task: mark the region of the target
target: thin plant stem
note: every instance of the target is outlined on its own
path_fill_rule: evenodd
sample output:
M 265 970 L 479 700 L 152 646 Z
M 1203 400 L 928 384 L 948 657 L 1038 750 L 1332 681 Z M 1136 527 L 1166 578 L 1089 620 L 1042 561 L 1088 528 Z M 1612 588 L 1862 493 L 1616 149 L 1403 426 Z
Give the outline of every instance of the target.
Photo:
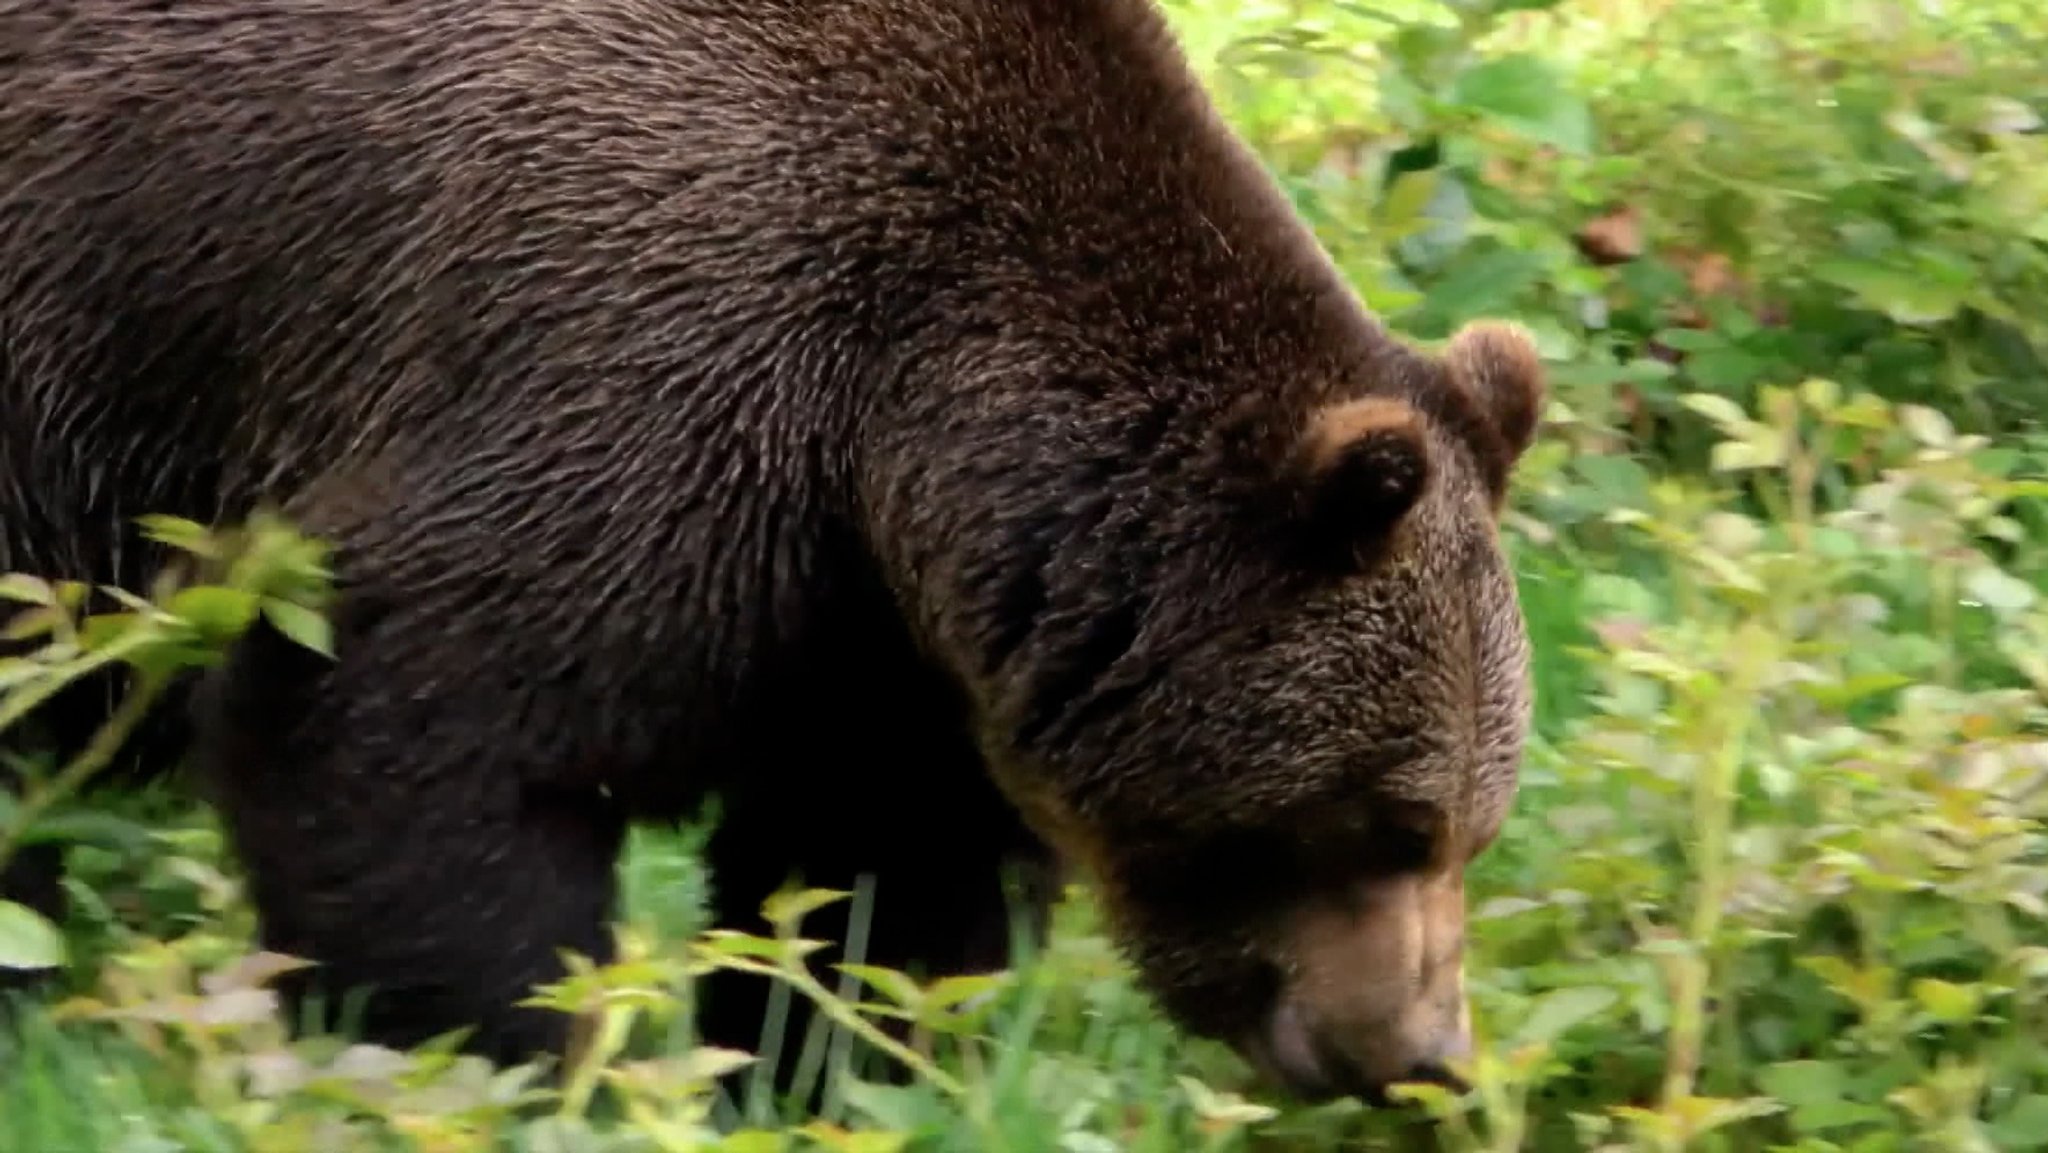
M 836 1023 L 902 1063 L 908 1068 L 957 1100 L 967 1096 L 966 1086 L 940 1068 L 933 1062 L 897 1041 L 835 996 L 807 972 L 730 957 L 721 957 L 717 963 L 723 967 L 780 981 L 807 998 Z
M 36 819 L 56 803 L 77 793 L 113 759 L 154 706 L 171 679 L 164 673 L 143 673 L 109 721 L 98 730 L 90 743 L 44 786 L 30 792 L 18 806 L 11 826 L 0 831 L 0 870 L 5 868 Z

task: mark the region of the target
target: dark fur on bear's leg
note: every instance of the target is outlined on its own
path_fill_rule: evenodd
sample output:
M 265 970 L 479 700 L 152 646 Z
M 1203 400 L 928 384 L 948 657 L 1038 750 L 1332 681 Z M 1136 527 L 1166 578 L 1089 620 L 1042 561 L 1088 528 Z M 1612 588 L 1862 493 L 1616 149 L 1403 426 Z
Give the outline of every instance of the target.
M 845 943 L 861 940 L 860 963 L 906 972 L 925 981 L 947 976 L 995 972 L 1013 965 L 1013 941 L 1019 930 L 1033 943 L 1045 939 L 1053 883 L 1051 865 L 1024 846 L 932 844 L 928 830 L 929 861 L 890 861 L 864 871 L 847 855 L 835 867 L 812 855 L 803 885 L 865 894 L 867 900 L 843 900 L 809 915 L 800 927 L 803 937 L 834 943 L 814 959 L 813 972 L 822 984 L 837 992 L 843 980 L 833 965 L 850 960 Z M 778 1097 L 790 1092 L 817 1013 L 803 996 L 792 994 L 779 1039 L 763 1036 L 772 987 L 765 979 L 722 971 L 706 979 L 699 991 L 698 1032 L 705 1043 L 774 1058 L 772 1085 Z M 773 931 L 758 918 L 761 901 L 778 887 L 767 869 L 736 875 L 730 855 L 722 882 L 715 855 L 713 873 L 719 925 L 767 935 Z M 892 1079 L 906 1072 L 893 1059 L 878 1054 L 867 1075 Z M 756 1075 L 750 1068 L 729 1080 L 732 1090 L 743 1093 Z M 907 1030 L 892 1021 L 876 1022 L 899 1042 L 907 1039 Z M 887 1000 L 874 989 L 861 989 L 861 1001 Z M 915 834 L 905 830 L 901 836 L 883 839 L 900 845 Z M 727 854 L 743 854 L 748 850 L 729 843 Z M 734 828 L 734 842 L 745 842 L 746 832 Z M 811 1086 L 815 1108 L 822 1083 Z M 850 923 L 864 915 L 865 926 Z
M 918 662 L 898 626 L 867 630 L 856 625 L 831 648 L 872 675 L 835 677 L 836 661 L 813 670 L 834 686 L 795 690 L 788 708 L 805 716 L 803 724 L 779 726 L 770 757 L 755 762 L 758 774 L 803 783 L 787 789 L 751 788 L 721 802 L 722 813 L 707 849 L 717 926 L 767 935 L 773 931 L 760 917 L 761 902 L 787 883 L 860 894 L 866 880 L 867 900 L 838 900 L 804 919 L 803 937 L 834 943 L 814 956 L 814 973 L 829 990 L 841 987 L 835 963 L 853 960 L 932 978 L 995 971 L 1011 966 L 1014 929 L 1042 941 L 1054 886 L 1052 857 L 993 785 L 964 723 L 956 696 Z M 767 980 L 721 972 L 701 988 L 697 1028 L 707 1043 L 775 1057 L 773 1086 L 778 1096 L 789 1093 L 815 1014 L 803 997 L 793 996 L 779 1044 L 761 1036 L 771 990 Z M 879 1054 L 868 1075 L 892 1077 L 903 1070 Z M 750 1069 L 729 1080 L 730 1089 L 743 1093 L 755 1074 Z M 847 942 L 865 939 L 859 958 L 848 956 Z M 874 990 L 861 990 L 861 1000 L 882 999 Z
M 475 761 L 492 750 L 448 745 L 428 714 L 407 717 L 408 694 L 385 680 L 368 636 L 343 633 L 339 643 L 356 646 L 354 659 L 335 665 L 259 624 L 209 684 L 200 716 L 218 803 L 247 872 L 265 949 L 319 961 L 279 983 L 295 1025 L 312 1003 L 316 1028 L 346 1024 L 368 1041 L 404 1048 L 457 1028 L 473 1028 L 465 1048 L 504 1063 L 562 1054 L 571 1030 L 568 1016 L 516 1004 L 562 972 L 558 948 L 610 960 L 615 864 L 626 822 L 596 793 L 528 787 L 513 773 L 478 773 Z M 407 734 L 403 747 L 387 747 L 371 734 Z
M 1049 869 L 1038 861 L 1016 860 L 1008 870 L 1022 882 L 1007 894 L 1001 884 L 967 885 L 998 876 L 994 869 L 979 869 L 936 884 L 929 873 L 868 874 L 831 887 L 858 891 L 865 879 L 868 902 L 843 901 L 805 919 L 803 936 L 834 943 L 813 960 L 813 973 L 824 986 L 838 993 L 844 978 L 832 966 L 849 958 L 843 943 L 863 936 L 849 927 L 849 918 L 868 914 L 861 963 L 907 972 L 925 982 L 947 976 L 995 972 L 1013 965 L 1012 939 L 1018 929 L 1035 942 L 1045 937 Z M 821 1105 L 834 1069 L 805 1087 L 795 1083 L 820 1015 L 801 994 L 790 993 L 780 1035 L 764 1037 L 773 987 L 769 980 L 723 971 L 707 978 L 699 988 L 698 1032 L 703 1043 L 746 1051 L 775 1061 L 767 1085 L 778 1100 L 803 1087 L 808 1089 L 804 1112 L 815 1112 Z M 870 1080 L 903 1081 L 910 1072 L 897 1061 L 850 1038 L 845 1043 L 854 1069 Z M 754 916 L 741 914 L 738 901 L 720 903 L 720 924 L 765 934 L 771 931 Z M 757 1070 L 751 1066 L 728 1078 L 727 1089 L 743 1098 L 756 1082 Z M 907 1024 L 890 1019 L 872 1019 L 885 1034 L 904 1044 L 911 1038 Z M 879 991 L 862 987 L 855 996 L 869 1002 L 887 1000 Z M 763 890 L 750 886 L 749 898 Z
M 12 855 L 0 877 L 0 898 L 24 905 L 51 920 L 62 922 L 68 911 L 68 903 L 63 887 L 64 866 L 62 845 L 44 843 L 25 846 Z

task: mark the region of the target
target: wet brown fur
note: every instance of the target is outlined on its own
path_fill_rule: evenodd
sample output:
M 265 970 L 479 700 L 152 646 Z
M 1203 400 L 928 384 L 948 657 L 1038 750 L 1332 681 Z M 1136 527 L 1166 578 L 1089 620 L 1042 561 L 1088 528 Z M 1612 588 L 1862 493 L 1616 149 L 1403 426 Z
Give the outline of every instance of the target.
M 272 500 L 338 545 L 337 663 L 258 630 L 194 696 L 198 760 L 246 865 L 268 946 L 320 959 L 331 983 L 387 989 L 368 1027 L 393 1042 L 468 1023 L 496 1056 L 561 1049 L 563 1021 L 510 1003 L 568 947 L 602 956 L 623 827 L 725 799 L 711 854 L 721 920 L 740 923 L 790 874 L 832 887 L 877 878 L 873 961 L 955 971 L 1003 963 L 1003 867 L 1043 879 L 1048 838 L 1097 873 L 1143 979 L 1188 1027 L 1250 1045 L 1287 998 L 1361 1070 L 1412 1066 L 1437 1042 L 1384 1028 L 1415 973 L 1361 974 L 1386 992 L 1366 1006 L 1316 957 L 1373 958 L 1389 879 L 1449 875 L 1496 834 L 1512 794 L 1528 705 L 1524 631 L 1492 522 L 1537 413 L 1541 369 L 1519 333 L 1468 329 L 1438 358 L 1395 340 L 1368 317 L 1269 179 L 1217 118 L 1152 9 L 1134 0 L 189 0 L 0 0 L 0 567 L 139 585 L 156 563 L 129 521 L 151 511 L 220 521 Z M 751 1046 L 756 1002 L 713 994 L 713 1039 Z M 76 742 L 98 710 L 87 700 L 59 726 Z

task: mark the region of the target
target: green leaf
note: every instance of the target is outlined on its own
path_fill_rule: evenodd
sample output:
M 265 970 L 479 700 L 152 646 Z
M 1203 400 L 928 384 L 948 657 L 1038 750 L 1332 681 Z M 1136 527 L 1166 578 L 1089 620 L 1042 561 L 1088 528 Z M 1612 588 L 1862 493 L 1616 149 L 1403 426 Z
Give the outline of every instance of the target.
M 1973 599 L 2001 614 L 2014 613 L 2027 609 L 2037 600 L 2038 594 L 2032 585 L 1995 567 L 1986 566 L 1975 569 L 1965 577 L 1963 583 L 1964 591 Z
M 1845 709 L 1867 698 L 1915 684 L 1915 679 L 1890 671 L 1858 674 L 1838 681 L 1803 684 L 1797 687 L 1799 691 L 1825 706 L 1834 709 Z
M 788 952 L 783 941 L 726 930 L 715 930 L 706 933 L 692 944 L 705 953 L 717 956 L 779 960 Z
M 64 624 L 68 616 L 62 608 L 53 606 L 24 610 L 7 622 L 4 631 L 0 631 L 0 639 L 9 642 L 22 642 L 53 635 Z
M 1572 462 L 1572 469 L 1607 507 L 1625 507 L 1639 505 L 1645 500 L 1652 483 L 1649 472 L 1636 460 L 1628 456 L 1616 454 L 1582 455 Z
M 1570 90 L 1555 69 L 1542 57 L 1520 53 L 1498 57 L 1466 70 L 1453 82 L 1450 97 L 1456 104 L 1481 113 L 1525 138 L 1575 154 L 1587 154 L 1593 147 L 1592 119 L 1586 103 Z
M 218 643 L 229 641 L 240 635 L 256 617 L 258 602 L 252 594 L 236 589 L 217 586 L 196 586 L 183 589 L 174 595 L 166 606 L 167 611 L 183 620 L 209 642 Z
M 1686 363 L 1686 371 L 1696 381 L 1706 387 L 1730 391 L 1741 389 L 1760 378 L 1773 367 L 1768 361 L 1742 348 L 1731 345 L 1725 345 L 1694 355 Z
M 1475 255 L 1462 257 L 1428 291 L 1422 307 L 1447 330 L 1462 321 L 1489 314 L 1508 314 L 1516 297 L 1541 276 L 1542 265 L 1534 255 L 1512 249 L 1496 248 Z
M 837 890 L 808 889 L 804 890 L 786 890 L 772 895 L 763 902 L 761 908 L 762 918 L 782 932 L 793 932 L 798 924 L 812 913 L 829 905 L 851 897 L 853 893 Z
M 1815 1103 L 1794 1108 L 1789 1121 L 1795 1130 L 1802 1133 L 1818 1133 L 1864 1125 L 1887 1125 L 1893 1121 L 1892 1112 L 1881 1106 L 1847 1099 Z
M 935 1007 L 948 1008 L 961 1004 L 1000 989 L 1008 984 L 1008 975 L 1002 973 L 959 975 L 942 978 L 931 985 L 926 991 L 927 1002 Z
M 922 1002 L 924 993 L 915 980 L 904 974 L 884 967 L 850 963 L 843 963 L 833 966 L 839 971 L 860 980 L 883 995 L 900 1007 L 914 1007 Z
M 12 901 L 0 900 L 0 969 L 30 970 L 55 968 L 65 964 L 66 950 L 61 931 L 42 915 L 24 905 Z
M 96 614 L 86 618 L 79 627 L 79 641 L 85 651 L 96 651 L 108 645 L 140 636 L 149 637 L 160 623 L 155 616 L 131 612 L 108 612 Z
M 1547 1045 L 1573 1027 L 1605 1010 L 1617 1001 L 1618 995 L 1613 989 L 1599 986 L 1586 986 L 1556 990 L 1544 996 L 1516 1032 L 1516 1041 L 1521 1044 Z
M 1989 1127 L 1996 1148 L 2007 1150 L 2035 1150 L 2048 1148 L 2048 1094 L 2034 1094 L 2021 1098 Z
M 1395 177 L 1376 207 L 1377 224 L 1386 234 L 1389 242 L 1406 236 L 1428 225 L 1427 211 L 1436 193 L 1441 176 L 1441 170 L 1432 168 L 1404 172 Z
M 933 1103 L 929 1091 L 914 1085 L 893 1086 L 860 1080 L 849 1075 L 841 1080 L 840 1088 L 847 1105 L 880 1128 L 900 1132 L 916 1132 L 931 1123 Z
M 1813 272 L 1819 279 L 1851 292 L 1867 306 L 1904 325 L 1929 325 L 1948 320 L 1964 305 L 1970 288 L 1909 270 L 1865 261 L 1838 259 L 1820 262 Z
M 1895 411 L 1902 427 L 1921 444 L 1931 448 L 1944 448 L 1954 443 L 1955 433 L 1952 422 L 1938 410 L 1922 405 L 1902 405 Z
M 1584 577 L 1581 586 L 1581 597 L 1591 617 L 1621 616 L 1652 620 L 1659 619 L 1665 607 L 1655 592 L 1638 580 L 1624 575 L 1593 571 Z
M 1693 354 L 1719 350 L 1728 347 L 1729 339 L 1725 333 L 1714 329 L 1698 329 L 1673 326 L 1660 330 L 1655 338 L 1658 342 L 1675 351 Z
M 67 685 L 73 683 L 103 666 L 111 664 L 142 648 L 150 638 L 134 641 L 131 635 L 103 648 L 51 668 L 45 678 L 9 692 L 0 702 L 0 732 L 11 728 Z
M 267 597 L 262 603 L 262 614 L 271 625 L 291 640 L 330 659 L 334 656 L 331 622 L 321 613 L 293 602 Z
M 1279 1115 L 1277 1110 L 1268 1105 L 1249 1101 L 1234 1093 L 1220 1092 L 1191 1077 L 1183 1075 L 1175 1078 L 1188 1096 L 1198 1116 L 1209 1122 L 1224 1126 L 1237 1127 L 1269 1120 Z
M 39 817 L 20 835 L 18 843 L 22 845 L 45 843 L 87 843 L 137 857 L 148 851 L 154 841 L 150 826 L 108 813 L 92 810 L 46 813 Z
M 1786 462 L 1786 439 L 1777 429 L 1759 425 L 1748 429 L 1741 440 L 1721 440 L 1708 455 L 1708 461 L 1716 473 L 1736 473 L 1745 469 L 1775 469 Z
M 1723 426 L 1738 426 L 1748 422 L 1749 416 L 1740 405 L 1727 397 L 1716 394 L 1694 392 L 1681 397 L 1681 403 L 1687 408 Z
M 51 605 L 56 603 L 55 593 L 47 581 L 26 574 L 11 573 L 0 576 L 0 600 L 37 605 Z
M 1812 377 L 1803 381 L 1799 387 L 1800 396 L 1808 408 L 1824 416 L 1832 414 L 1841 403 L 1842 394 L 1840 385 L 1832 379 L 1823 377 Z
M 798 1131 L 818 1145 L 838 1153 L 901 1153 L 911 1139 L 911 1134 L 867 1131 L 856 1132 L 846 1130 L 823 1120 L 813 1120 Z
M 205 527 L 187 519 L 158 514 L 149 514 L 136 519 L 147 539 L 202 557 L 214 558 L 217 554 L 212 535 Z
M 1981 1007 L 1981 990 L 1975 985 L 1960 984 L 1933 978 L 1922 978 L 1913 982 L 1911 989 L 1913 997 L 1928 1014 L 1938 1022 L 1946 1024 L 1961 1024 L 1975 1019 Z
M 1844 1070 L 1834 1063 L 1798 1059 L 1767 1066 L 1756 1074 L 1757 1085 L 1772 1096 L 1789 1105 L 1801 1106 L 1838 1100 L 1846 1095 L 1848 1083 Z

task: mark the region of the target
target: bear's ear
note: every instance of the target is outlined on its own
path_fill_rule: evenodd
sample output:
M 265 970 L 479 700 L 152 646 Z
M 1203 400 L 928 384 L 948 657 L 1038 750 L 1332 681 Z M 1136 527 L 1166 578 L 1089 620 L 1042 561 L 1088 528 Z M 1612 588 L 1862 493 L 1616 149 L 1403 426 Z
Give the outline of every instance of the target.
M 1393 529 L 1421 498 L 1432 476 L 1431 443 L 1421 414 L 1405 401 L 1383 396 L 1369 396 L 1329 404 L 1312 413 L 1298 447 L 1299 508 L 1320 541 L 1341 547 L 1371 543 Z
M 1534 438 L 1546 389 L 1543 365 L 1534 340 L 1524 327 L 1508 322 L 1490 320 L 1467 323 L 1452 336 L 1443 352 L 1444 362 L 1453 379 L 1475 399 L 1501 436 L 1509 458 L 1500 463 L 1503 471 L 1512 466 L 1528 448 Z

